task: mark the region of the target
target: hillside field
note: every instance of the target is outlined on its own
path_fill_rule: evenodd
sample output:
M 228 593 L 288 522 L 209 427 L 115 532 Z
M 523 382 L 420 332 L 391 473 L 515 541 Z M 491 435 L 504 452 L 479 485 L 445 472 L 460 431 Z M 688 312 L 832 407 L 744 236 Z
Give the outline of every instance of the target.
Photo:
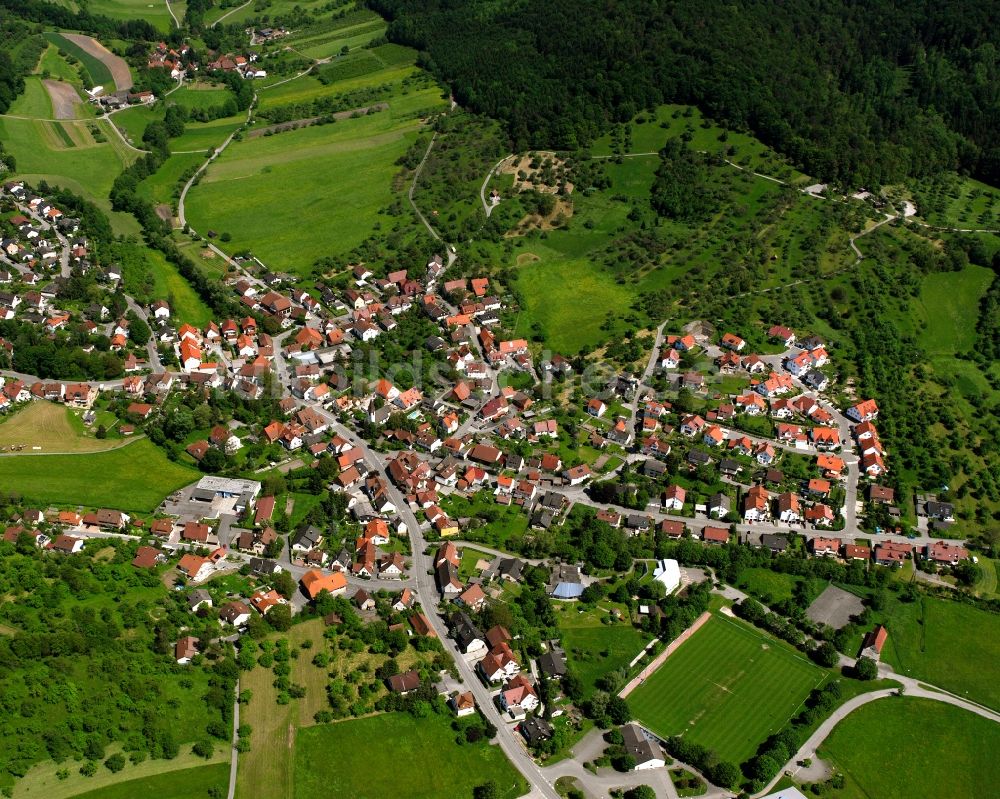
M 1000 659 L 1000 615 L 989 613 L 961 603 L 922 596 L 918 601 L 911 603 L 894 602 L 886 613 L 884 622 L 889 632 L 889 641 L 882 657 L 900 673 L 929 683 L 995 709 L 1000 709 L 1000 686 L 996 678 L 995 668 Z
M 167 494 L 199 478 L 197 471 L 168 460 L 161 450 L 144 438 L 109 452 L 71 455 L 19 455 L 0 457 L 0 483 L 5 491 L 21 495 L 26 502 L 70 506 L 106 507 L 120 510 L 145 512 L 154 509 Z M 141 470 L 142 478 L 136 479 L 136 469 Z
M 0 451 L 13 446 L 25 446 L 25 454 L 34 451 L 64 453 L 80 453 L 104 451 L 121 445 L 122 441 L 116 438 L 97 439 L 92 430 L 86 430 L 82 422 L 74 412 L 65 406 L 38 399 L 0 422 Z
M 887 698 L 860 707 L 840 722 L 819 749 L 819 756 L 834 766 L 846 779 L 845 789 L 824 793 L 832 799 L 868 799 L 873 796 L 888 799 L 919 797 L 982 797 L 993 795 L 1000 778 L 1000 764 L 995 755 L 1000 742 L 1000 725 L 956 707 L 930 700 L 911 698 Z M 918 766 L 908 757 L 888 754 L 893 753 L 939 753 L 943 756 L 920 757 Z
M 231 235 L 230 251 L 249 249 L 272 269 L 306 275 L 320 257 L 343 255 L 369 236 L 381 213 L 393 200 L 392 176 L 399 170 L 395 163 L 415 139 L 421 122 L 413 114 L 432 105 L 444 105 L 438 92 L 430 88 L 389 102 L 390 110 L 361 117 L 233 143 L 209 168 L 201 182 L 189 192 L 185 208 L 192 226 L 204 235 L 210 230 Z
M 422 721 L 401 713 L 389 713 L 309 728 L 299 732 L 295 745 L 296 772 L 295 799 L 323 799 L 331 795 L 365 799 L 391 799 L 404 795 L 409 799 L 467 799 L 475 787 L 489 781 L 496 781 L 502 799 L 514 799 L 526 792 L 527 786 L 520 774 L 509 764 L 500 748 L 482 743 L 454 747 L 454 733 L 445 717 L 433 714 Z M 401 768 L 372 768 L 370 742 L 384 742 Z M 329 752 L 338 752 L 336 759 L 329 757 Z

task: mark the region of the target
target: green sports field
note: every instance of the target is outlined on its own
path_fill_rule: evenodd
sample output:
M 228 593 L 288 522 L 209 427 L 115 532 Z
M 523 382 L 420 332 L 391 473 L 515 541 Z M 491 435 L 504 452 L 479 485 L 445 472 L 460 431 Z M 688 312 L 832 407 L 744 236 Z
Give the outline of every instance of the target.
M 160 449 L 145 438 L 123 447 L 106 452 L 75 455 L 21 455 L 0 457 L 0 485 L 6 491 L 21 495 L 26 502 L 62 505 L 82 505 L 92 507 L 106 507 L 128 511 L 151 511 L 170 492 L 197 479 L 199 472 L 168 460 Z
M 835 799 L 915 799 L 919 797 L 954 798 L 995 796 L 1000 779 L 1000 762 L 995 755 L 1000 742 L 1000 725 L 958 708 L 931 700 L 911 698 L 889 698 L 867 704 L 852 713 L 838 725 L 817 753 L 845 776 L 845 789 L 825 794 Z M 913 758 L 904 753 L 921 753 L 927 754 Z
M 657 671 L 628 697 L 629 704 L 636 718 L 655 732 L 663 736 L 682 735 L 716 752 L 722 759 L 738 763 L 753 755 L 760 743 L 793 716 L 811 691 L 826 678 L 825 672 L 785 645 L 737 621 L 715 615 L 673 654 Z

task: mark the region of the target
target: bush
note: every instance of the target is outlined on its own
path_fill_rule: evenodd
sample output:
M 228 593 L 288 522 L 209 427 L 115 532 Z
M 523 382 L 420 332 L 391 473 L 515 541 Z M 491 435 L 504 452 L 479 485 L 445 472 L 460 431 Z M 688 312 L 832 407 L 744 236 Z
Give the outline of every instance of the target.
M 209 759 L 214 755 L 214 746 L 209 740 L 203 740 L 195 743 L 192 748 L 192 752 L 202 758 Z
M 126 759 L 122 753 L 117 753 L 107 758 L 104 764 L 111 772 L 116 773 L 121 771 L 126 766 Z

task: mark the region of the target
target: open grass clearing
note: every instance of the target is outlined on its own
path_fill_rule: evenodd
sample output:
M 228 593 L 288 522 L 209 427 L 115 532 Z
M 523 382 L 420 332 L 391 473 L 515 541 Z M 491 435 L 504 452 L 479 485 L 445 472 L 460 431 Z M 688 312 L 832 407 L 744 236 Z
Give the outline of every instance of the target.
M 737 764 L 750 757 L 765 738 L 779 729 L 796 713 L 813 688 L 818 687 L 827 676 L 825 672 L 782 643 L 738 621 L 722 616 L 714 616 L 665 661 L 662 666 L 630 695 L 629 702 L 636 718 L 662 736 L 682 735 L 714 751 L 723 759 Z
M 884 615 L 884 622 L 889 632 L 889 639 L 882 658 L 900 673 L 929 683 L 995 709 L 1000 708 L 1000 685 L 996 678 L 996 665 L 1000 660 L 1000 616 L 960 603 L 923 595 L 914 603 L 893 602 Z
M 114 19 L 129 20 L 143 20 L 148 22 L 164 32 L 168 32 L 175 27 L 164 0 L 88 0 L 86 8 L 92 13 L 104 15 Z M 185 0 L 171 0 L 170 5 L 177 18 L 182 20 L 185 10 Z
M 523 778 L 508 762 L 500 748 L 483 743 L 456 746 L 448 717 L 434 714 L 420 720 L 403 713 L 390 713 L 309 728 L 300 732 L 295 743 L 295 799 L 318 799 L 333 796 L 351 797 L 355 799 L 393 799 L 402 795 L 410 799 L 467 799 L 477 785 L 495 780 L 503 799 L 514 799 L 526 792 L 528 787 Z M 388 742 L 395 763 L 410 765 L 402 768 L 372 768 L 371 742 Z
M 167 494 L 197 479 L 200 475 L 197 471 L 170 461 L 162 451 L 146 439 L 140 439 L 122 447 L 105 452 L 69 455 L 14 455 L 0 458 L 0 483 L 6 491 L 20 495 L 27 502 L 71 506 L 106 507 L 120 510 L 147 512 L 153 510 Z
M 154 295 L 169 300 L 174 315 L 178 321 L 194 325 L 200 328 L 206 325 L 214 316 L 211 310 L 204 302 L 191 285 L 178 271 L 176 267 L 158 250 L 148 249 L 148 258 L 154 277 Z
M 846 776 L 845 789 L 827 794 L 836 799 L 868 799 L 872 797 L 973 797 L 993 795 L 1000 780 L 1000 762 L 995 755 L 1000 742 L 1000 725 L 956 707 L 931 700 L 905 697 L 878 700 L 860 707 L 840 722 L 819 749 L 818 755 Z M 918 764 L 904 756 L 887 756 L 888 752 L 917 752 L 938 753 L 942 756 L 921 757 Z
M 923 279 L 919 301 L 925 315 L 926 327 L 920 334 L 920 345 L 930 355 L 951 355 L 971 350 L 976 340 L 976 325 L 979 302 L 987 290 L 993 278 L 993 270 L 969 264 L 959 272 L 941 272 L 928 275 Z
M 0 422 L 0 450 L 5 450 L 13 446 L 25 446 L 24 452 L 81 453 L 104 451 L 120 446 L 123 441 L 113 438 L 97 439 L 92 431 L 85 430 L 83 423 L 77 418 L 71 421 L 70 416 L 77 413 L 63 405 L 41 400 L 37 400 Z

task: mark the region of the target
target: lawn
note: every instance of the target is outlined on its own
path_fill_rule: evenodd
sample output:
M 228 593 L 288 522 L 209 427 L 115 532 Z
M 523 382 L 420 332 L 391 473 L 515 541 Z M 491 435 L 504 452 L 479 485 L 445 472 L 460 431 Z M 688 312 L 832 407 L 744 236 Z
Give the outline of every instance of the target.
M 165 2 L 152 2 L 148 0 L 88 0 L 86 7 L 91 13 L 104 15 L 113 19 L 130 20 L 144 20 L 155 26 L 162 31 L 167 32 L 173 29 L 174 24 Z M 170 4 L 177 18 L 183 19 L 185 8 L 185 2 L 176 0 Z
M 626 620 L 606 624 L 602 623 L 602 618 L 609 618 L 609 613 L 598 608 L 581 612 L 578 603 L 556 603 L 555 606 L 564 649 L 572 672 L 578 676 L 583 683 L 587 694 L 593 691 L 595 682 L 602 676 L 612 671 L 627 667 L 649 641 L 643 634 Z M 601 602 L 601 606 L 608 607 L 608 602 Z
M 923 595 L 916 603 L 893 602 L 886 615 L 885 623 L 889 631 L 889 641 L 882 658 L 901 673 L 924 681 L 993 708 L 1000 708 L 1000 682 L 996 678 L 996 665 L 1000 660 L 1000 615 L 989 613 L 967 605 Z
M 151 511 L 169 493 L 197 479 L 199 472 L 168 460 L 161 450 L 146 439 L 141 439 L 126 446 L 107 452 L 71 455 L 21 455 L 0 457 L 0 483 L 6 491 L 21 495 L 25 501 L 45 504 L 97 506 L 130 511 Z
M 410 799 L 468 799 L 477 785 L 495 780 L 503 799 L 513 799 L 525 793 L 528 787 L 523 778 L 509 763 L 499 748 L 483 743 L 456 746 L 449 721 L 445 716 L 435 714 L 420 720 L 403 713 L 391 713 L 310 728 L 300 732 L 295 745 L 295 799 L 318 799 L 337 795 L 354 799 L 393 799 L 402 795 Z M 387 746 L 396 768 L 373 768 L 372 744 Z
M 92 431 L 86 429 L 79 419 L 70 419 L 74 412 L 63 405 L 41 400 L 37 400 L 0 423 L 0 449 L 6 449 L 11 446 L 26 445 L 25 453 L 34 451 L 68 453 L 98 452 L 120 446 L 122 440 L 114 438 L 97 439 Z
M 798 710 L 810 692 L 826 678 L 825 672 L 783 644 L 741 623 L 722 616 L 714 616 L 673 654 L 658 670 L 630 695 L 629 702 L 635 716 L 652 730 L 664 736 L 682 735 L 716 752 L 721 758 L 738 764 L 754 754 L 761 742 L 784 725 Z
M 756 596 L 760 597 L 764 604 L 774 604 L 784 600 L 792 598 L 794 589 L 800 578 L 793 575 L 775 572 L 765 568 L 748 568 L 741 572 L 738 587 Z
M 399 170 L 395 163 L 416 137 L 419 122 L 405 114 L 401 118 L 391 111 L 234 143 L 207 171 L 201 182 L 188 193 L 187 213 L 193 227 L 203 234 L 210 230 L 232 234 L 231 250 L 251 249 L 270 268 L 307 275 L 318 258 L 345 254 L 369 236 L 381 213 L 393 200 L 392 177 Z
M 846 788 L 829 794 L 835 799 L 852 799 L 920 797 L 983 797 L 994 795 L 1000 780 L 1000 762 L 995 755 L 1000 742 L 1000 726 L 961 709 L 931 700 L 911 698 L 888 698 L 864 705 L 844 719 L 820 747 L 819 756 L 831 762 L 846 778 Z M 904 753 L 940 753 L 944 756 L 919 757 L 917 761 L 907 756 L 887 756 L 887 752 Z
M 465 580 L 478 574 L 476 565 L 479 560 L 492 561 L 493 556 L 470 547 L 464 547 L 462 551 L 462 557 L 459 569 L 459 579 Z

